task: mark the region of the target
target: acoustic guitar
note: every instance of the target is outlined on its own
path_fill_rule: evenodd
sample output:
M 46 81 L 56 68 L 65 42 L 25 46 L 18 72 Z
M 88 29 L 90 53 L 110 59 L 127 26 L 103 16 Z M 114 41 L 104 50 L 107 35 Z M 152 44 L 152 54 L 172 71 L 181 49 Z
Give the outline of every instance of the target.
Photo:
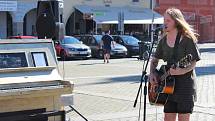
M 171 94 L 173 94 L 175 85 L 175 79 L 174 77 L 170 75 L 169 71 L 170 67 L 172 68 L 181 67 L 179 68 L 184 68 L 191 64 L 192 56 L 190 53 L 183 58 L 181 59 L 176 63 L 168 67 L 167 65 L 162 65 L 159 70 L 154 71 L 156 72 L 158 76 L 157 78 L 158 82 L 155 84 L 148 83 L 148 95 L 149 101 L 151 105 L 165 105 L 168 99 L 168 95 Z

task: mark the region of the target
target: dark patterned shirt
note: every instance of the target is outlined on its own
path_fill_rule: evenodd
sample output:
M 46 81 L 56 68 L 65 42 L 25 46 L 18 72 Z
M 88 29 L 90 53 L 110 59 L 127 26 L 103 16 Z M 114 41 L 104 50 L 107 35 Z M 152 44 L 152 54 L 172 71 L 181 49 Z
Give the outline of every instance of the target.
M 173 101 L 180 102 L 192 101 L 196 101 L 196 89 L 195 74 L 195 70 L 193 70 L 183 75 L 180 75 L 174 76 L 176 80 L 175 85 L 174 93 L 170 95 L 168 99 Z M 177 62 L 178 61 L 182 58 L 189 54 L 193 55 L 192 56 L 192 60 L 200 61 L 200 56 L 199 51 L 197 45 L 193 40 L 189 38 L 184 36 L 179 43 L 176 58 Z M 162 38 L 164 39 L 161 39 L 157 47 L 154 57 L 158 59 L 162 59 L 166 62 L 168 63 L 169 62 L 172 60 L 173 48 L 168 46 L 166 37 Z

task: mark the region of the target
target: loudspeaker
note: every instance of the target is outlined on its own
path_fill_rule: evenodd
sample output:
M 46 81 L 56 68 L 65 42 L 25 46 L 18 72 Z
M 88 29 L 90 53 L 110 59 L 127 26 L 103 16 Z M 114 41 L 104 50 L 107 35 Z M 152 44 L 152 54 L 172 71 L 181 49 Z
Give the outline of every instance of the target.
M 37 9 L 37 13 L 36 28 L 37 34 L 39 39 L 50 38 L 51 38 L 54 40 L 60 40 L 63 38 L 64 34 L 64 30 L 63 15 L 63 1 L 61 0 L 51 0 L 49 1 L 38 1 Z
M 54 18 L 51 14 L 42 14 L 38 16 L 36 22 L 36 29 L 38 37 L 38 39 L 51 38 L 52 38 L 56 35 L 54 35 L 55 33 L 55 28 L 56 30 Z
M 43 14 L 49 14 L 54 17 L 53 8 L 51 2 L 52 1 L 38 1 L 37 8 L 37 16 L 39 16 Z
M 61 0 L 54 0 L 50 1 L 52 6 L 53 12 L 54 17 L 56 22 L 64 23 L 63 22 L 63 6 L 64 8 L 63 1 Z

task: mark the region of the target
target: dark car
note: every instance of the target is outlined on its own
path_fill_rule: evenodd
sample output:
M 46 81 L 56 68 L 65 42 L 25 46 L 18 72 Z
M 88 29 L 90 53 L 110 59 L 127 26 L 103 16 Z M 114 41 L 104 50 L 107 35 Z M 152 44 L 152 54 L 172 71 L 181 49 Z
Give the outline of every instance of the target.
M 64 60 L 68 58 L 78 58 L 87 59 L 91 57 L 91 49 L 87 46 L 81 42 L 77 39 L 73 37 L 69 36 L 65 36 L 63 40 L 61 41 L 59 41 L 55 42 L 55 47 L 57 55 L 58 56 L 59 56 Z
M 103 35 L 76 35 L 75 37 L 77 38 L 85 44 L 89 46 L 91 48 L 92 54 L 93 57 L 102 58 L 103 56 L 103 51 L 101 47 L 100 46 L 101 40 Z M 127 51 L 126 47 L 123 46 L 123 45 L 116 43 L 113 48 L 113 45 L 111 48 L 111 54 L 110 52 L 111 57 L 126 57 L 127 55 Z
M 138 42 L 139 42 L 141 41 L 136 38 L 132 36 L 126 35 L 112 35 L 112 38 L 113 36 L 115 42 L 120 44 L 126 47 L 128 51 L 128 57 L 135 56 L 139 55 L 139 46 Z

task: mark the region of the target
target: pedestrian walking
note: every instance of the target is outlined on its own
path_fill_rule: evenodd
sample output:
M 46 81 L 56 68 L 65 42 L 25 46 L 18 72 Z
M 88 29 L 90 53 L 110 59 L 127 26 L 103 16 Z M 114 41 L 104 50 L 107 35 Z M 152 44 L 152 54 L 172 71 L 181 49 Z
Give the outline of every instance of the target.
M 106 31 L 104 36 L 102 37 L 101 46 L 103 50 L 104 62 L 105 63 L 109 63 L 111 48 L 111 44 L 114 49 L 114 43 L 113 39 L 110 35 L 110 31 Z

